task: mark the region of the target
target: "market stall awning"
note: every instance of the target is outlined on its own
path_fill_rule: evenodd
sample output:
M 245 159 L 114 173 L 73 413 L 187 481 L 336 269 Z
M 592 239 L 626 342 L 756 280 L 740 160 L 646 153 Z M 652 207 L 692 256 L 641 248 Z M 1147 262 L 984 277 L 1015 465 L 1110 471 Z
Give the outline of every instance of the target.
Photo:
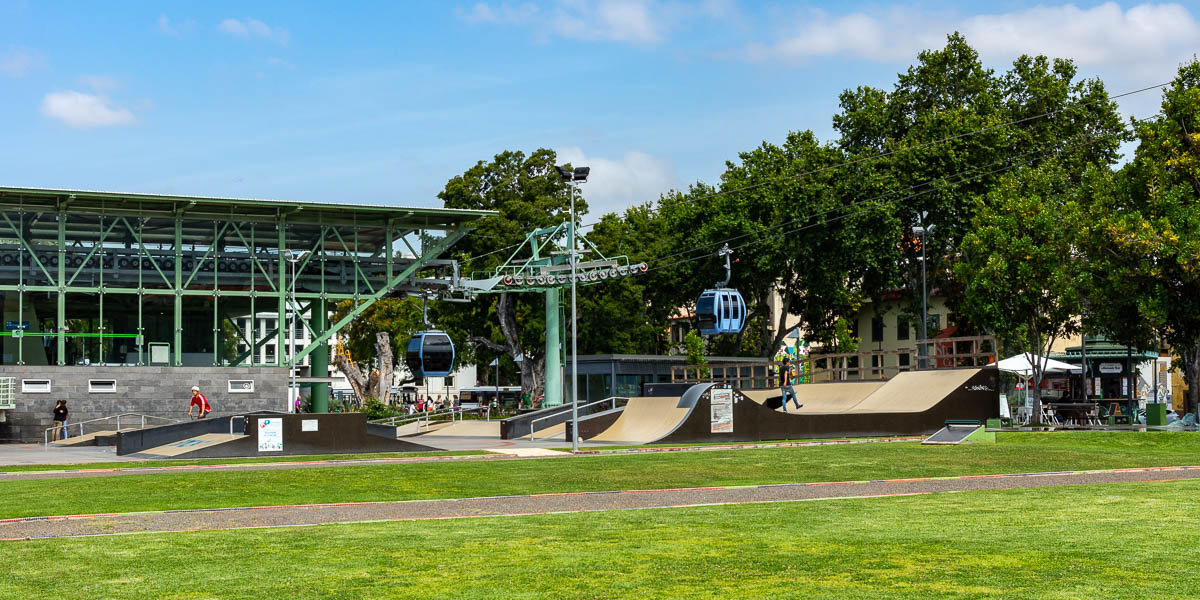
M 1000 371 L 1013 373 L 1025 378 L 1031 377 L 1033 373 L 1033 364 L 1036 360 L 1042 367 L 1044 373 L 1080 373 L 1080 367 L 1052 359 L 1028 353 L 1025 353 L 1001 360 L 997 365 Z

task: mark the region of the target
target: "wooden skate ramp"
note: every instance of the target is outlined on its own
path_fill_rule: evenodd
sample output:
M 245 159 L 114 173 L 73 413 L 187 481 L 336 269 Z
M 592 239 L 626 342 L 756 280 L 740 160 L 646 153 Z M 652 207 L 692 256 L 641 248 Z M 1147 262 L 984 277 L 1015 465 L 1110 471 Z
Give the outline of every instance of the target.
M 942 370 L 903 372 L 892 378 L 884 385 L 851 409 L 850 412 L 890 412 L 918 412 L 928 410 L 965 384 L 981 370 L 975 369 L 946 369 Z
M 802 414 L 841 412 L 851 409 L 884 386 L 888 382 L 872 381 L 870 382 L 846 382 L 799 384 L 793 386 L 798 400 L 803 406 L 798 410 L 792 405 L 787 412 Z M 761 390 L 742 390 L 743 395 L 759 404 L 765 404 L 768 398 L 778 397 L 782 394 L 778 388 Z M 782 413 L 782 409 L 775 409 Z
M 954 369 L 903 373 L 885 383 L 866 384 L 848 383 L 842 385 L 812 384 L 817 394 L 802 395 L 802 386 L 796 386 L 798 395 L 806 405 L 800 412 L 785 413 L 765 406 L 761 401 L 778 394 L 778 390 L 734 391 L 733 432 L 713 433 L 709 390 L 713 384 L 702 384 L 691 387 L 679 401 L 672 398 L 634 398 L 612 425 L 591 440 L 637 444 L 651 443 L 735 442 L 822 438 L 909 435 L 930 435 L 950 420 L 983 420 L 998 416 L 998 370 L 990 367 L 981 369 Z
M 190 458 L 194 452 L 198 451 L 246 437 L 244 434 L 208 433 L 130 454 L 129 456 L 160 459 L 169 458 Z
M 636 397 L 630 398 L 623 411 L 613 424 L 602 432 L 588 440 L 600 442 L 620 442 L 632 444 L 642 444 L 651 443 L 668 435 L 681 425 L 692 411 L 691 407 L 680 408 L 680 398 L 666 397 Z
M 487 421 L 475 420 L 465 420 L 451 423 L 443 427 L 411 437 L 483 437 L 500 439 L 500 420 Z
M 733 431 L 729 433 L 711 433 L 711 410 L 706 392 L 679 428 L 656 442 L 664 443 L 738 441 L 757 441 L 843 437 L 910 435 L 928 435 L 943 427 L 945 421 L 967 419 L 984 420 L 998 415 L 997 369 L 964 369 L 905 373 L 889 381 L 848 410 L 838 412 L 788 413 L 771 409 L 748 398 L 743 393 L 735 393 Z

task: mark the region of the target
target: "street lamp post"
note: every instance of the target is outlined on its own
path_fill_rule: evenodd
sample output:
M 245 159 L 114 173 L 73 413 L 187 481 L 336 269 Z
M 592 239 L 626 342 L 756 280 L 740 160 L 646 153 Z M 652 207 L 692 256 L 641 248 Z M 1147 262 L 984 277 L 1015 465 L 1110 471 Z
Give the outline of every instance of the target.
M 925 213 L 922 214 L 917 225 L 912 228 L 913 233 L 920 238 L 922 255 L 921 260 L 922 306 L 921 339 L 918 355 L 918 369 L 925 369 L 925 363 L 924 356 L 926 352 L 928 338 L 927 334 L 928 314 L 927 300 L 928 300 L 926 277 L 926 236 L 928 232 L 927 228 L 923 226 L 923 220 Z
M 291 278 L 291 284 L 290 288 L 291 294 L 291 315 L 289 328 L 290 348 L 291 385 L 286 412 L 293 412 L 295 408 L 295 403 L 299 396 L 297 381 L 296 348 L 296 330 L 295 326 L 298 309 L 298 304 L 296 300 L 296 263 L 308 253 L 307 251 L 292 253 L 287 260 L 290 264 Z
M 570 184 L 570 218 L 569 241 L 570 249 L 569 254 L 571 265 L 571 303 L 572 371 L 571 385 L 572 401 L 572 451 L 577 453 L 579 446 L 578 421 L 578 395 L 577 388 L 578 384 L 577 355 L 577 309 L 576 294 L 577 262 L 576 239 L 575 198 L 578 185 L 586 182 L 590 171 L 590 167 L 576 167 L 572 170 L 561 166 L 555 166 L 562 180 Z

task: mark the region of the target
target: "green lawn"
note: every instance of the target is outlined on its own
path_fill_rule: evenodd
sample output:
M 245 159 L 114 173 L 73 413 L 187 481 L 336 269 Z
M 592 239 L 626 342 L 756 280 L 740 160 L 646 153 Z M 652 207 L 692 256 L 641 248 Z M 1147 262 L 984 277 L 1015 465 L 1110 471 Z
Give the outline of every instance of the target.
M 295 462 L 313 462 L 337 460 L 350 460 L 392 458 L 407 458 L 445 456 L 463 456 L 492 454 L 484 451 L 439 451 L 435 452 L 401 452 L 313 455 L 236 458 L 189 459 L 78 463 L 23 465 L 0 465 L 0 472 L 23 472 L 125 468 L 162 467 L 174 466 L 242 464 Z
M 140 535 L 6 543 L 3 548 L 9 567 L 0 574 L 0 597 L 9 598 L 457 598 L 722 598 L 874 599 L 879 598 L 991 598 L 996 599 L 1197 598 L 1200 582 L 1195 576 L 1194 517 L 1200 509 L 1200 481 L 1178 481 L 885 498 L 438 521 L 376 523 L 295 528 Z
M 114 477 L 0 482 L 0 517 L 327 502 L 407 500 L 556 492 L 734 485 L 812 481 L 848 480 L 1200 464 L 1200 435 L 1192 433 L 1116 433 L 1013 433 L 1000 435 L 1000 443 L 957 446 L 922 446 L 916 443 L 899 443 L 599 456 L 559 459 L 348 466 L 266 471 L 170 472 Z

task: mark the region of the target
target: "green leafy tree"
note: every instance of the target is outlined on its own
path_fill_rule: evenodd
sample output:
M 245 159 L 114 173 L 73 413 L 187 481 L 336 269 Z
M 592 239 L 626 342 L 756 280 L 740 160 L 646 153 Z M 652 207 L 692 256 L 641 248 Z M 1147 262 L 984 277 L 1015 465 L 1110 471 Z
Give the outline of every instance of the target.
M 1044 371 L 1044 362 L 1054 341 L 1077 332 L 1081 303 L 1081 262 L 1076 255 L 1076 235 L 1072 223 L 1078 213 L 1074 188 L 1060 164 L 1050 162 L 1035 168 L 1027 168 L 1005 176 L 997 187 L 980 200 L 972 224 L 974 229 L 963 238 L 962 259 L 956 266 L 956 274 L 965 282 L 963 307 L 968 317 L 1012 346 L 1023 347 L 1044 360 L 1033 361 L 1034 416 L 1040 415 L 1041 403 L 1039 391 Z
M 848 159 L 868 159 L 880 178 L 850 178 L 877 187 L 881 178 L 889 180 L 895 202 L 902 233 L 921 221 L 937 233 L 927 238 L 930 286 L 943 294 L 956 314 L 969 317 L 970 312 L 961 310 L 965 283 L 953 267 L 960 257 L 959 246 L 973 228 L 977 199 L 995 189 L 1008 171 L 1027 165 L 1036 166 L 1053 159 L 1070 180 L 1078 184 L 1086 164 L 1111 165 L 1118 156 L 1118 146 L 1128 136 L 1113 102 L 1109 100 L 1101 80 L 1079 79 L 1072 61 L 1038 56 L 1020 56 L 1009 71 L 999 75 L 984 66 L 963 35 L 951 34 L 944 48 L 920 52 L 917 63 L 899 76 L 891 92 L 864 86 L 841 94 L 841 111 L 832 120 Z M 896 247 L 906 256 L 897 262 L 906 267 L 913 292 L 909 312 L 920 314 L 920 245 L 896 239 Z M 958 327 L 970 331 L 976 324 L 961 318 Z M 871 197 L 866 191 L 849 197 Z
M 1195 58 L 1181 67 L 1171 85 L 1164 90 L 1161 112 L 1154 118 L 1132 122 L 1139 142 L 1132 161 L 1118 173 L 1091 172 L 1084 187 L 1088 216 L 1084 221 L 1084 250 L 1088 255 L 1091 295 L 1089 315 L 1094 327 L 1124 342 L 1151 348 L 1155 337 L 1163 339 L 1175 351 L 1188 385 L 1187 407 L 1190 412 L 1200 406 L 1200 63 Z

